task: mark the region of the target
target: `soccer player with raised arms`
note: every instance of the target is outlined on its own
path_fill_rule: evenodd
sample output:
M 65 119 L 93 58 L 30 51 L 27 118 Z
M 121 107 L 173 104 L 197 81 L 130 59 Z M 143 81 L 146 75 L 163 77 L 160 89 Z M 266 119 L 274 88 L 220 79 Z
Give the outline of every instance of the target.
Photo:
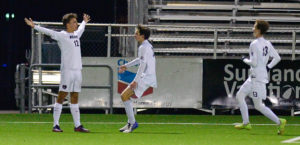
M 150 31 L 149 28 L 139 25 L 135 33 L 135 38 L 139 43 L 140 45 L 138 49 L 138 58 L 137 58 L 130 62 L 124 65 L 120 66 L 119 73 L 123 73 L 128 67 L 134 66 L 139 64 L 139 67 L 136 75 L 133 81 L 121 94 L 121 98 L 124 104 L 126 113 L 128 118 L 128 122 L 124 127 L 120 129 L 120 132 L 126 133 L 130 133 L 131 132 L 138 127 L 138 123 L 136 121 L 134 116 L 133 109 L 132 99 L 140 98 L 143 94 L 149 87 L 153 87 L 156 88 L 157 86 L 156 73 L 156 60 L 154 55 L 153 46 L 149 43 L 148 39 L 150 35 Z
M 280 135 L 284 133 L 285 126 L 287 120 L 278 118 L 272 111 L 272 110 L 265 106 L 263 102 L 266 98 L 267 93 L 266 92 L 266 84 L 269 82 L 268 75 L 269 70 L 273 68 L 281 59 L 279 55 L 270 42 L 263 37 L 269 28 L 269 22 L 262 20 L 256 20 L 253 29 L 253 34 L 256 39 L 250 44 L 249 53 L 250 59 L 243 57 L 243 62 L 250 66 L 250 75 L 248 79 L 244 83 L 239 90 L 236 95 L 240 108 L 241 113 L 242 115 L 243 123 L 236 125 L 235 124 L 235 128 L 240 129 L 246 129 L 250 130 L 252 128 L 249 120 L 248 109 L 247 105 L 245 101 L 245 97 L 248 96 L 253 100 L 254 106 L 255 108 L 268 118 L 274 122 L 278 125 L 278 134 Z M 268 63 L 270 57 L 273 57 L 272 62 Z
M 70 93 L 71 99 L 70 109 L 72 114 L 75 127 L 74 130 L 76 132 L 89 132 L 89 130 L 83 127 L 80 122 L 80 115 L 78 101 L 79 92 L 81 91 L 82 77 L 81 69 L 82 69 L 81 51 L 80 42 L 80 38 L 84 32 L 85 26 L 90 20 L 90 16 L 86 14 L 83 15 L 83 20 L 80 26 L 78 28 L 77 15 L 73 13 L 69 13 L 64 15 L 62 20 L 66 30 L 58 32 L 45 28 L 38 26 L 34 24 L 31 18 L 27 19 L 27 18 L 24 19 L 26 24 L 38 31 L 43 33 L 49 36 L 58 42 L 58 45 L 61 51 L 61 64 L 60 68 L 61 72 L 61 79 L 60 83 L 58 96 L 56 102 L 54 106 L 53 119 L 54 117 L 54 123 L 52 131 L 55 132 L 63 132 L 59 125 L 59 119 L 61 114 L 63 102 L 66 96 Z

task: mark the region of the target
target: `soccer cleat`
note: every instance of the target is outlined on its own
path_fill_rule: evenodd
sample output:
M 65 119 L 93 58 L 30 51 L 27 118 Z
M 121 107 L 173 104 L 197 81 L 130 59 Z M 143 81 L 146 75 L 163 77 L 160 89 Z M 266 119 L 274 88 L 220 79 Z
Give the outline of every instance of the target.
M 123 133 L 130 133 L 137 128 L 138 128 L 138 124 L 136 121 L 133 125 L 129 124 L 129 128 L 123 131 Z
M 85 128 L 81 125 L 79 127 L 75 127 L 74 130 L 76 132 L 84 132 L 86 133 L 91 132 L 89 130 Z
M 234 126 L 236 129 L 242 129 L 251 130 L 252 128 L 250 123 L 246 124 L 246 125 L 242 123 Z
M 286 119 L 280 119 L 280 125 L 278 125 L 278 135 L 283 135 L 285 128 L 286 123 L 287 123 Z
M 52 130 L 54 132 L 62 132 L 64 131 L 60 129 L 59 125 L 55 125 Z
M 129 129 L 130 123 L 128 123 L 123 127 L 118 130 L 121 132 L 122 132 L 128 129 Z

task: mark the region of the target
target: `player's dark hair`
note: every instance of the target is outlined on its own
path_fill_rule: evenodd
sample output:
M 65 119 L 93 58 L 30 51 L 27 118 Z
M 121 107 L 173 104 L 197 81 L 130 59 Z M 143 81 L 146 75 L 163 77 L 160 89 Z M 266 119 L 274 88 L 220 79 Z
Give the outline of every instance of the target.
M 140 25 L 139 24 L 137 28 L 140 34 L 140 35 L 144 35 L 144 39 L 147 40 L 148 40 L 148 39 L 150 36 L 150 29 L 146 27 Z
M 73 13 L 67 13 L 69 14 L 65 14 L 62 19 L 63 24 L 66 28 L 66 24 L 70 22 L 72 20 L 70 19 L 76 18 L 77 20 L 77 14 Z
M 261 20 L 256 20 L 256 29 L 259 29 L 261 33 L 261 35 L 263 35 L 268 31 L 269 27 L 269 23 L 267 21 Z

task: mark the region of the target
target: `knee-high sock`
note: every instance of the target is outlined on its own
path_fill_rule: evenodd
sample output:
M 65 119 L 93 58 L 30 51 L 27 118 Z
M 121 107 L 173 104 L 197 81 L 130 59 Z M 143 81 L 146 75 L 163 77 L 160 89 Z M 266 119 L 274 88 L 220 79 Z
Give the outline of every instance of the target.
M 126 113 L 128 118 L 128 122 L 131 124 L 134 124 L 135 123 L 135 119 L 134 115 L 133 108 L 132 100 L 128 100 L 122 103 L 124 103 Z
M 237 95 L 237 99 L 239 104 L 240 110 L 242 116 L 243 122 L 243 124 L 247 124 L 249 123 L 249 119 L 248 108 L 245 100 L 246 96 L 247 95 L 241 92 L 238 92 Z
M 257 99 L 253 99 L 254 104 L 256 109 L 259 111 L 265 116 L 274 122 L 279 125 L 280 123 L 280 121 L 278 117 L 274 114 L 272 110 L 265 106 L 262 102 L 262 100 Z
M 272 110 L 265 106 L 259 110 L 261 113 L 274 122 L 279 125 L 280 124 L 280 120 L 279 119 L 272 111 Z
M 72 114 L 75 127 L 77 127 L 81 125 L 80 120 L 80 116 L 79 105 L 77 104 L 70 104 L 70 106 L 71 114 Z
M 53 117 L 54 119 L 54 126 L 57 125 L 59 125 L 59 121 L 62 110 L 62 104 L 56 103 L 54 105 Z

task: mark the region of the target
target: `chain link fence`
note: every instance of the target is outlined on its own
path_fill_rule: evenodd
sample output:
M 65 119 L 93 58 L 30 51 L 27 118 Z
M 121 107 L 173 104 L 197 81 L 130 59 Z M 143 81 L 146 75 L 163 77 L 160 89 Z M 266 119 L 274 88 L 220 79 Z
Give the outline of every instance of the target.
M 147 25 L 151 30 L 151 35 L 149 39 L 153 45 L 155 54 L 162 56 L 197 56 L 215 58 L 226 58 L 239 57 L 242 55 L 247 55 L 250 43 L 254 40 L 251 27 L 235 27 L 201 26 L 160 25 Z M 133 57 L 137 56 L 137 52 L 138 44 L 134 38 L 134 36 L 136 25 L 124 24 L 88 24 L 81 38 L 81 49 L 82 57 Z M 275 28 L 270 29 L 268 33 L 265 36 L 266 39 L 271 41 L 274 46 L 283 57 L 287 57 L 295 60 L 300 54 L 299 37 L 300 33 L 300 29 L 292 28 Z M 32 41 L 32 63 L 60 63 L 60 51 L 56 41 L 52 40 L 49 36 L 44 35 L 33 30 Z M 57 31 L 63 30 L 63 26 L 59 23 L 48 23 L 36 23 L 42 26 Z

